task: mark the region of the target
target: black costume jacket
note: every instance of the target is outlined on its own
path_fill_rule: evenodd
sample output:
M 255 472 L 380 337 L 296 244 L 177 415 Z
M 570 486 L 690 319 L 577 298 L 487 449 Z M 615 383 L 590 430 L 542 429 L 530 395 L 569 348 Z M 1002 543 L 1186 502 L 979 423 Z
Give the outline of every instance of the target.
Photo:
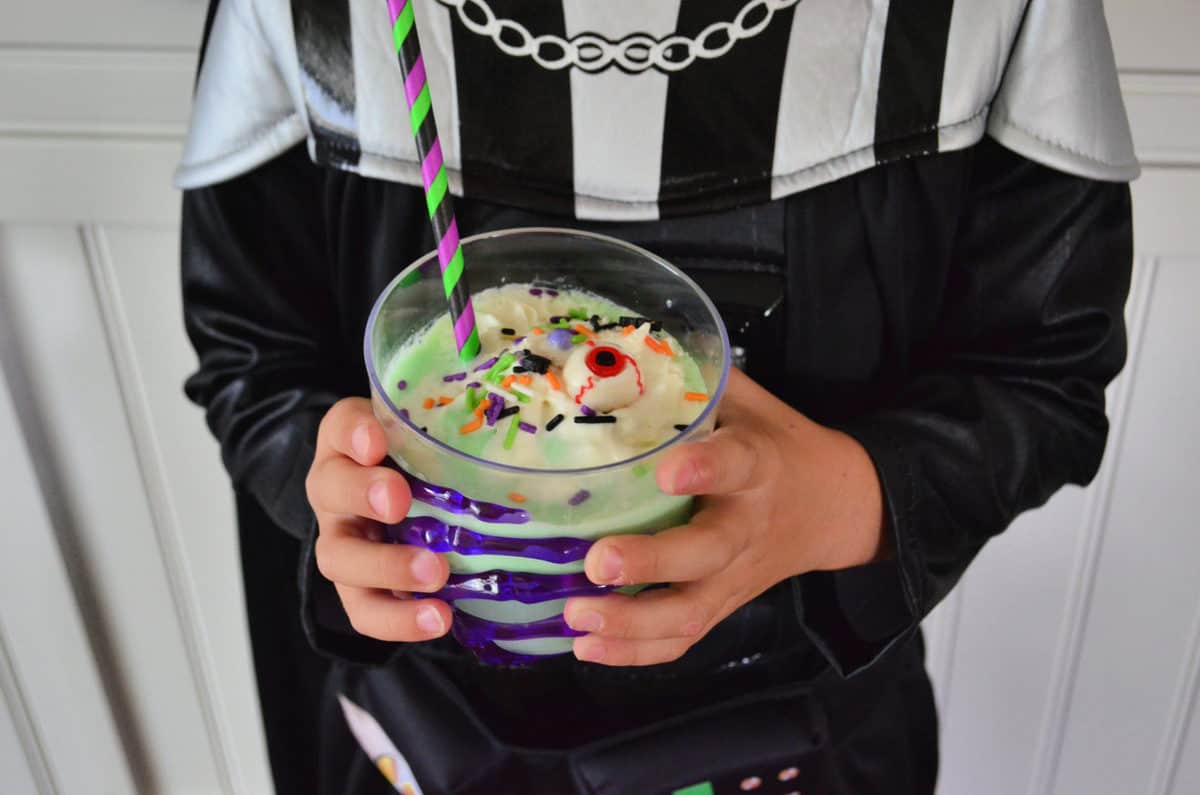
M 939 153 L 908 153 L 785 195 L 663 220 L 586 221 L 472 196 L 469 170 L 457 219 L 465 234 L 531 224 L 590 228 L 643 245 L 683 268 L 713 296 L 751 375 L 801 412 L 855 436 L 873 459 L 882 485 L 893 559 L 851 570 L 808 574 L 781 584 L 732 615 L 678 662 L 646 669 L 608 669 L 563 658 L 528 669 L 484 668 L 449 641 L 403 646 L 358 637 L 311 559 L 315 527 L 303 490 L 320 417 L 339 397 L 368 394 L 360 341 L 369 309 L 381 288 L 405 265 L 434 246 L 420 189 L 320 158 L 314 132 L 308 149 L 289 148 L 185 192 L 182 247 L 186 323 L 201 362 L 186 391 L 204 408 L 237 492 L 244 571 L 257 671 L 278 791 L 390 791 L 341 726 L 335 693 L 369 711 L 408 759 L 425 793 L 731 793 L 747 777 L 763 778 L 761 792 L 928 793 L 936 772 L 936 719 L 922 660 L 919 623 L 955 583 L 986 541 L 1066 483 L 1087 483 L 1098 468 L 1105 442 L 1104 390 L 1126 356 L 1123 312 L 1133 252 L 1128 186 L 1044 166 L 989 137 Z M 305 639 L 335 662 L 331 673 L 309 653 Z M 781 782 L 776 774 L 794 767 L 800 777 Z

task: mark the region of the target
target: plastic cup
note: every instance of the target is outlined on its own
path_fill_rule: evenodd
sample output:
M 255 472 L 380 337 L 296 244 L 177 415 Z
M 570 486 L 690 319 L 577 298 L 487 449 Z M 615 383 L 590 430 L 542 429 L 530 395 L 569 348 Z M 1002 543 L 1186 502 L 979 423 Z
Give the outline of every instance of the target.
M 396 350 L 447 311 L 436 254 L 431 252 L 402 271 L 381 293 L 368 320 L 363 345 L 374 411 L 386 430 L 391 458 L 408 479 L 415 498 L 408 517 L 386 529 L 389 541 L 418 544 L 447 555 L 452 578 L 438 596 L 453 605 L 452 634 L 485 662 L 522 663 L 570 651 L 574 632 L 563 622 L 562 611 L 567 596 L 606 594 L 611 588 L 592 584 L 583 573 L 585 552 L 596 538 L 619 533 L 650 533 L 686 522 L 692 508 L 691 497 L 666 495 L 657 488 L 653 468 L 672 447 L 711 434 L 730 366 L 729 342 L 723 322 L 711 301 L 689 277 L 653 253 L 610 237 L 568 229 L 532 228 L 481 234 L 461 241 L 473 291 L 510 283 L 527 283 L 540 290 L 586 289 L 660 323 L 696 361 L 711 396 L 700 416 L 683 432 L 642 455 L 616 463 L 588 468 L 548 470 L 510 466 L 467 455 L 422 432 L 391 400 L 381 381 Z

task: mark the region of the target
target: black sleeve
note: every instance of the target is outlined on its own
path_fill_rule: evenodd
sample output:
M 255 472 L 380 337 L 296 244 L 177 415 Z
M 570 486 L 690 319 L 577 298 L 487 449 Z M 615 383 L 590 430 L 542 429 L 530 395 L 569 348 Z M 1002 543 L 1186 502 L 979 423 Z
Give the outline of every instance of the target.
M 1088 484 L 1099 467 L 1107 437 L 1104 388 L 1125 364 L 1126 340 L 1123 309 L 1129 286 L 1132 260 L 1132 222 L 1129 186 L 1075 177 L 1037 165 L 985 140 L 974 155 L 969 192 L 953 250 L 950 279 L 937 330 L 922 352 L 920 368 L 880 408 L 839 426 L 864 446 L 879 473 L 893 559 L 845 571 L 809 573 L 792 581 L 798 609 L 806 631 L 843 674 L 854 674 L 911 633 L 954 585 L 988 538 L 1004 530 L 1019 513 L 1042 504 L 1065 483 Z

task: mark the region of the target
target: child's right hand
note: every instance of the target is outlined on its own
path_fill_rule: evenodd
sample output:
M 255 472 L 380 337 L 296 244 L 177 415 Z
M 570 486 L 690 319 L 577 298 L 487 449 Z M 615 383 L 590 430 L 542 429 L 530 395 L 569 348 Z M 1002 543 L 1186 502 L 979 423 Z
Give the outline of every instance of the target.
M 409 592 L 435 592 L 446 584 L 449 572 L 444 558 L 418 547 L 383 542 L 380 523 L 397 523 L 407 514 L 412 496 L 402 475 L 381 465 L 387 450 L 385 432 L 373 414 L 368 399 L 347 397 L 332 406 L 320 423 L 315 456 L 306 480 L 307 495 L 320 526 L 314 554 L 321 574 L 333 582 L 352 626 L 361 634 L 387 641 L 424 641 L 444 635 L 451 624 L 451 610 L 444 601 L 432 599 L 412 600 Z

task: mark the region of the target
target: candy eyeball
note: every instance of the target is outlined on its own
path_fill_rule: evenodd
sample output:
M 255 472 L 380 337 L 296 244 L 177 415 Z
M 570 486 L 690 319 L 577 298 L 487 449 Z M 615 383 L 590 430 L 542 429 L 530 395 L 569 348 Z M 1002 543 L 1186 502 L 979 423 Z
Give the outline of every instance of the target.
M 644 391 L 640 370 L 635 358 L 616 345 L 579 345 L 571 352 L 562 371 L 569 394 L 575 402 L 598 412 L 608 412 L 630 405 L 640 397 Z

